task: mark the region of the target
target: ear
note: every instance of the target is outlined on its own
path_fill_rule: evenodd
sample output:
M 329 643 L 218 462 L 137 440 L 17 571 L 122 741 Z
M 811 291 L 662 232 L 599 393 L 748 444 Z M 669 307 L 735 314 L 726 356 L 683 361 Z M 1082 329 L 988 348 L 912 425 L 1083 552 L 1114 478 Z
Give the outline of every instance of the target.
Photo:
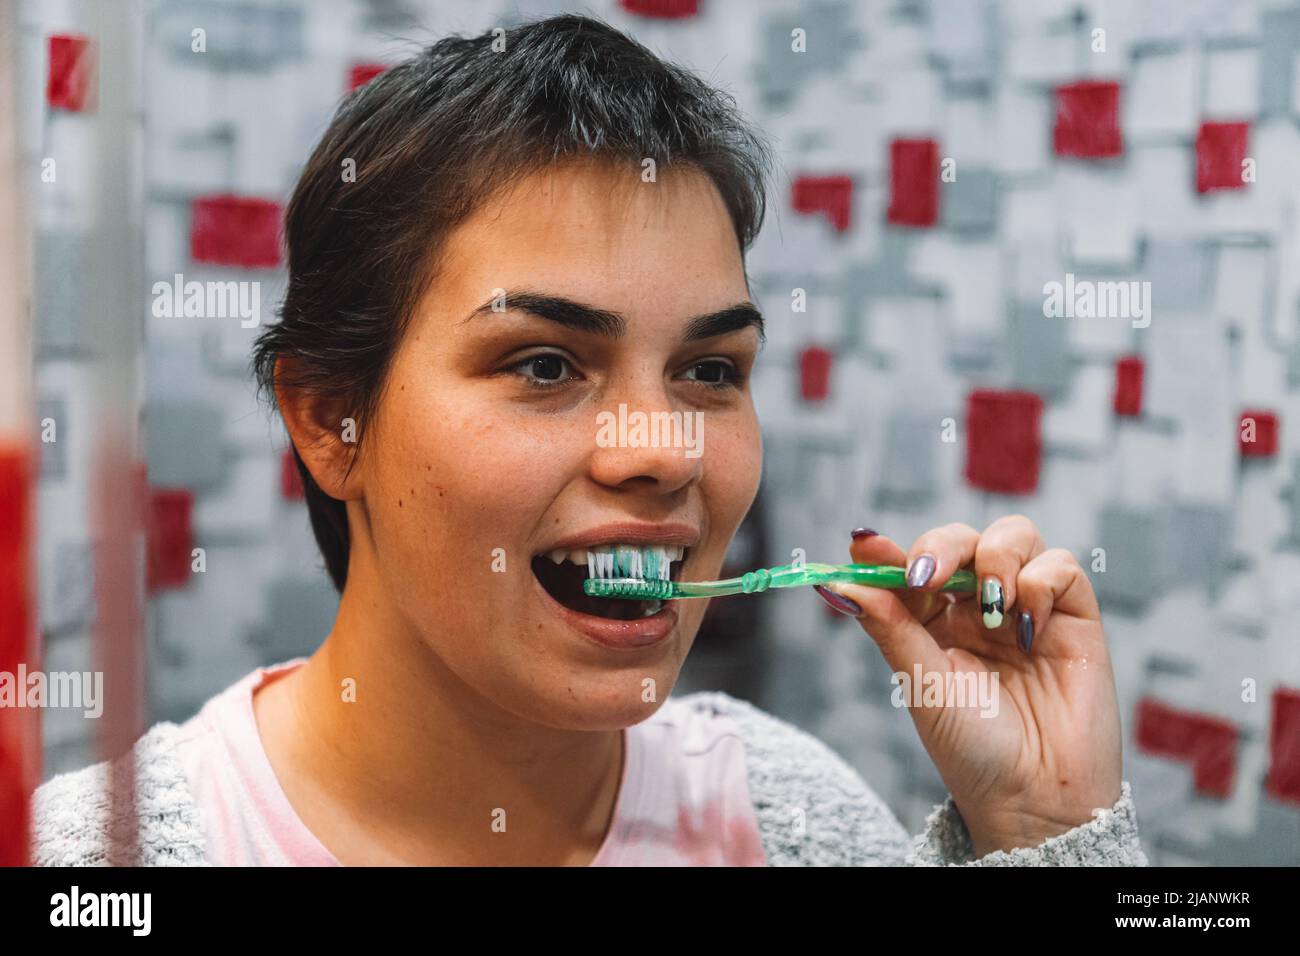
M 348 470 L 357 449 L 356 438 L 357 426 L 339 402 L 287 384 L 291 379 L 292 359 L 281 357 L 275 362 L 275 391 L 277 403 L 291 440 L 312 477 L 323 492 L 333 498 L 345 501 L 362 498 L 364 486 L 359 465 L 348 474 Z

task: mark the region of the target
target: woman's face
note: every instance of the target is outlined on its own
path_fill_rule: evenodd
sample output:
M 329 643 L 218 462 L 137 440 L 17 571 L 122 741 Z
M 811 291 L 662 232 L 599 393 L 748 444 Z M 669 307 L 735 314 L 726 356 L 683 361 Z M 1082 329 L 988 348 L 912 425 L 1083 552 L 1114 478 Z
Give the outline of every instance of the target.
M 758 491 L 762 445 L 747 380 L 760 343 L 733 228 L 721 198 L 705 174 L 671 169 L 647 184 L 638 172 L 574 163 L 538 173 L 495 197 L 452 233 L 437 279 L 421 302 L 398 351 L 361 462 L 366 512 L 379 581 L 424 644 L 465 684 L 509 712 L 549 726 L 586 730 L 622 728 L 647 718 L 670 693 L 700 623 L 706 602 L 682 601 L 653 605 L 586 598 L 587 555 L 632 545 L 643 566 L 685 552 L 671 567 L 675 579 L 716 578 L 729 542 Z

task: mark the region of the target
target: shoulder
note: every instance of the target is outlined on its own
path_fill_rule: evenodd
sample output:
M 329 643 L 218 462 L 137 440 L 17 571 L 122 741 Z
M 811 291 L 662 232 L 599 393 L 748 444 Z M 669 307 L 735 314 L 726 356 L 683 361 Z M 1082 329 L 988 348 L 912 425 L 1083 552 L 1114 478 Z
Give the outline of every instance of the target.
M 133 825 L 138 835 L 141 865 L 203 865 L 206 847 L 198 809 L 192 797 L 186 775 L 176 755 L 176 741 L 180 728 L 172 722 L 159 722 L 152 727 L 133 744 L 129 761 L 126 755 L 53 777 L 37 788 L 32 801 L 33 835 L 33 862 L 40 866 L 85 866 L 108 865 L 109 839 L 118 834 L 130 834 Z M 129 763 L 134 763 L 134 808 L 111 794 L 121 795 Z
M 722 691 L 696 692 L 678 699 L 680 707 L 705 717 L 728 719 L 743 739 L 750 794 L 768 860 L 773 865 L 888 865 L 904 863 L 912 840 L 887 805 L 842 758 L 821 741 L 792 724 Z

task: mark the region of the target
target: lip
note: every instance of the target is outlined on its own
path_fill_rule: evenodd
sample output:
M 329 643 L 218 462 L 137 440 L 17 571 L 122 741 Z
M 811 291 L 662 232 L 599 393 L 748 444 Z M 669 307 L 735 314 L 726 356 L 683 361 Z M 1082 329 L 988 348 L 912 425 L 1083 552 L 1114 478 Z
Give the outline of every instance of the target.
M 572 550 L 620 543 L 650 545 L 679 545 L 685 548 L 696 547 L 700 538 L 700 529 L 688 524 L 675 522 L 661 523 L 631 522 L 619 522 L 607 524 L 572 534 L 557 542 L 550 544 L 536 553 L 543 554 L 555 550 Z
M 550 595 L 534 575 L 530 574 L 536 590 L 549 608 L 571 628 L 603 647 L 625 650 L 646 648 L 661 643 L 673 633 L 679 620 L 675 601 L 664 601 L 661 610 L 651 616 L 629 621 L 615 620 L 580 613 L 562 605 Z

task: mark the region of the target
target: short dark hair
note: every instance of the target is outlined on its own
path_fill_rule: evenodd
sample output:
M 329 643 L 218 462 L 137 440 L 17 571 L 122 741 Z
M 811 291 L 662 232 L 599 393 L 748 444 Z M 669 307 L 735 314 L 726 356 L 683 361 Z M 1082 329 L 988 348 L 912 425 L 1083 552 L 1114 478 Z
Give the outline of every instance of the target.
M 743 258 L 762 225 L 771 155 L 766 141 L 747 124 L 731 98 L 597 18 L 564 14 L 473 37 L 448 36 L 379 75 L 345 97 L 306 164 L 287 208 L 284 229 L 289 275 L 279 321 L 260 333 L 251 362 L 260 392 L 275 402 L 276 364 L 283 357 L 278 384 L 333 400 L 357 425 L 353 463 L 364 444 L 365 424 L 377 407 L 391 360 L 415 305 L 433 280 L 447 233 L 498 188 L 549 165 L 586 155 L 608 161 L 692 166 L 710 176 L 728 209 Z M 294 447 L 313 530 L 328 573 L 340 593 L 346 580 L 350 544 L 345 505 L 320 490 Z M 343 175 L 350 159 L 355 177 Z

